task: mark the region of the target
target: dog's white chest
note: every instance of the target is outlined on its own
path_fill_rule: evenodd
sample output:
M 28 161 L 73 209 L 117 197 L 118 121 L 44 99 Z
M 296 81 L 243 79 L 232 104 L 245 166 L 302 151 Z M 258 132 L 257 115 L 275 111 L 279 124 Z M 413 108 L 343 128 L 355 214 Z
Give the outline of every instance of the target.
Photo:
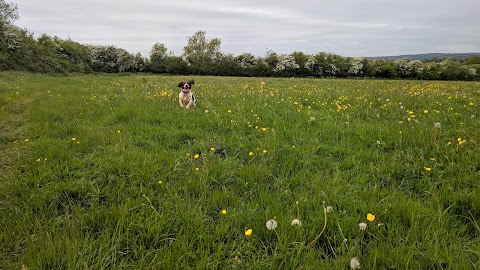
M 192 100 L 192 94 L 190 93 L 186 94 L 184 93 L 180 93 L 179 96 L 180 101 L 185 105 L 189 104 Z

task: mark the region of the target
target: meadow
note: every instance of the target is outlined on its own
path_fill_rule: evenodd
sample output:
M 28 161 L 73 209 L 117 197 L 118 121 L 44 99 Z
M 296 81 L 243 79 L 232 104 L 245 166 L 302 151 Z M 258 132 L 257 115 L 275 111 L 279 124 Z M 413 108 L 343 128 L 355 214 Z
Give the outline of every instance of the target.
M 78 75 L 56 76 L 3 71 L 0 78 L 0 269 L 356 269 L 358 261 L 362 269 L 480 269 L 480 114 L 480 82 L 464 82 L 346 79 L 195 77 L 144 75 Z M 195 79 L 194 92 L 198 101 L 196 110 L 179 108 L 177 82 L 184 79 Z

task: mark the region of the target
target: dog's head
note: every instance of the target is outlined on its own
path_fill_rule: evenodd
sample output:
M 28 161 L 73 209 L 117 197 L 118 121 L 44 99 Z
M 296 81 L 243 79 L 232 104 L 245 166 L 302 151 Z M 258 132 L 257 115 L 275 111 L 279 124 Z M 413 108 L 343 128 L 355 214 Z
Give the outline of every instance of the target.
M 194 80 L 189 80 L 191 81 L 182 81 L 178 83 L 178 87 L 180 87 L 182 92 L 187 93 L 190 91 L 194 83 Z

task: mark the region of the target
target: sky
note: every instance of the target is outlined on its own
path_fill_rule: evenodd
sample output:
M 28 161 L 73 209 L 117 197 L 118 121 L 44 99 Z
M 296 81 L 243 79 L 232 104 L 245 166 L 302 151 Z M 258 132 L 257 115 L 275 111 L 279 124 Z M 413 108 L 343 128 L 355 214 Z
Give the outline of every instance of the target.
M 260 0 L 205 0 L 201 1 L 187 0 L 137 0 L 133 1 L 111 0 L 5 0 L 17 4 L 20 17 L 14 24 L 28 29 L 37 37 L 43 33 L 65 39 L 69 38 L 82 44 L 114 45 L 133 53 L 141 52 L 146 57 L 155 43 L 162 43 L 177 56 L 181 55 L 189 37 L 199 30 L 205 31 L 207 39 L 220 38 L 222 52 L 234 54 L 251 53 L 257 56 L 265 56 L 267 50 L 286 54 L 299 51 L 309 54 L 327 52 L 347 56 L 384 56 L 438 52 L 449 53 L 480 52 L 480 0 L 303 0 L 286 1 Z

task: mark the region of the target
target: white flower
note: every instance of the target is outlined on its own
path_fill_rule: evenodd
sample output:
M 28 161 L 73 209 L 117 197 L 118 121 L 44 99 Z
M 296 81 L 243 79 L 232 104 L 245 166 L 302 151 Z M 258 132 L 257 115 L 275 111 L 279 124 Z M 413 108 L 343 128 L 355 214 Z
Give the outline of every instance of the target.
M 328 213 L 332 211 L 333 211 L 333 207 L 331 206 L 327 206 L 326 209 L 327 214 Z
M 300 220 L 296 219 L 294 219 L 293 221 L 292 219 L 291 225 L 296 227 L 300 227 L 302 224 Z
M 205 113 L 208 113 L 210 111 L 206 110 L 205 109 Z
M 439 129 L 440 127 L 441 129 L 441 123 L 437 122 L 435 124 L 435 128 Z
M 358 258 L 355 257 L 351 259 L 350 262 L 350 268 L 353 269 L 360 269 L 360 263 L 358 259 Z
M 275 230 L 277 226 L 277 222 L 273 219 L 271 219 L 266 222 L 266 226 L 268 230 Z
M 367 224 L 362 222 L 363 223 L 360 223 L 358 224 L 359 228 L 359 230 L 366 230 L 367 226 Z

